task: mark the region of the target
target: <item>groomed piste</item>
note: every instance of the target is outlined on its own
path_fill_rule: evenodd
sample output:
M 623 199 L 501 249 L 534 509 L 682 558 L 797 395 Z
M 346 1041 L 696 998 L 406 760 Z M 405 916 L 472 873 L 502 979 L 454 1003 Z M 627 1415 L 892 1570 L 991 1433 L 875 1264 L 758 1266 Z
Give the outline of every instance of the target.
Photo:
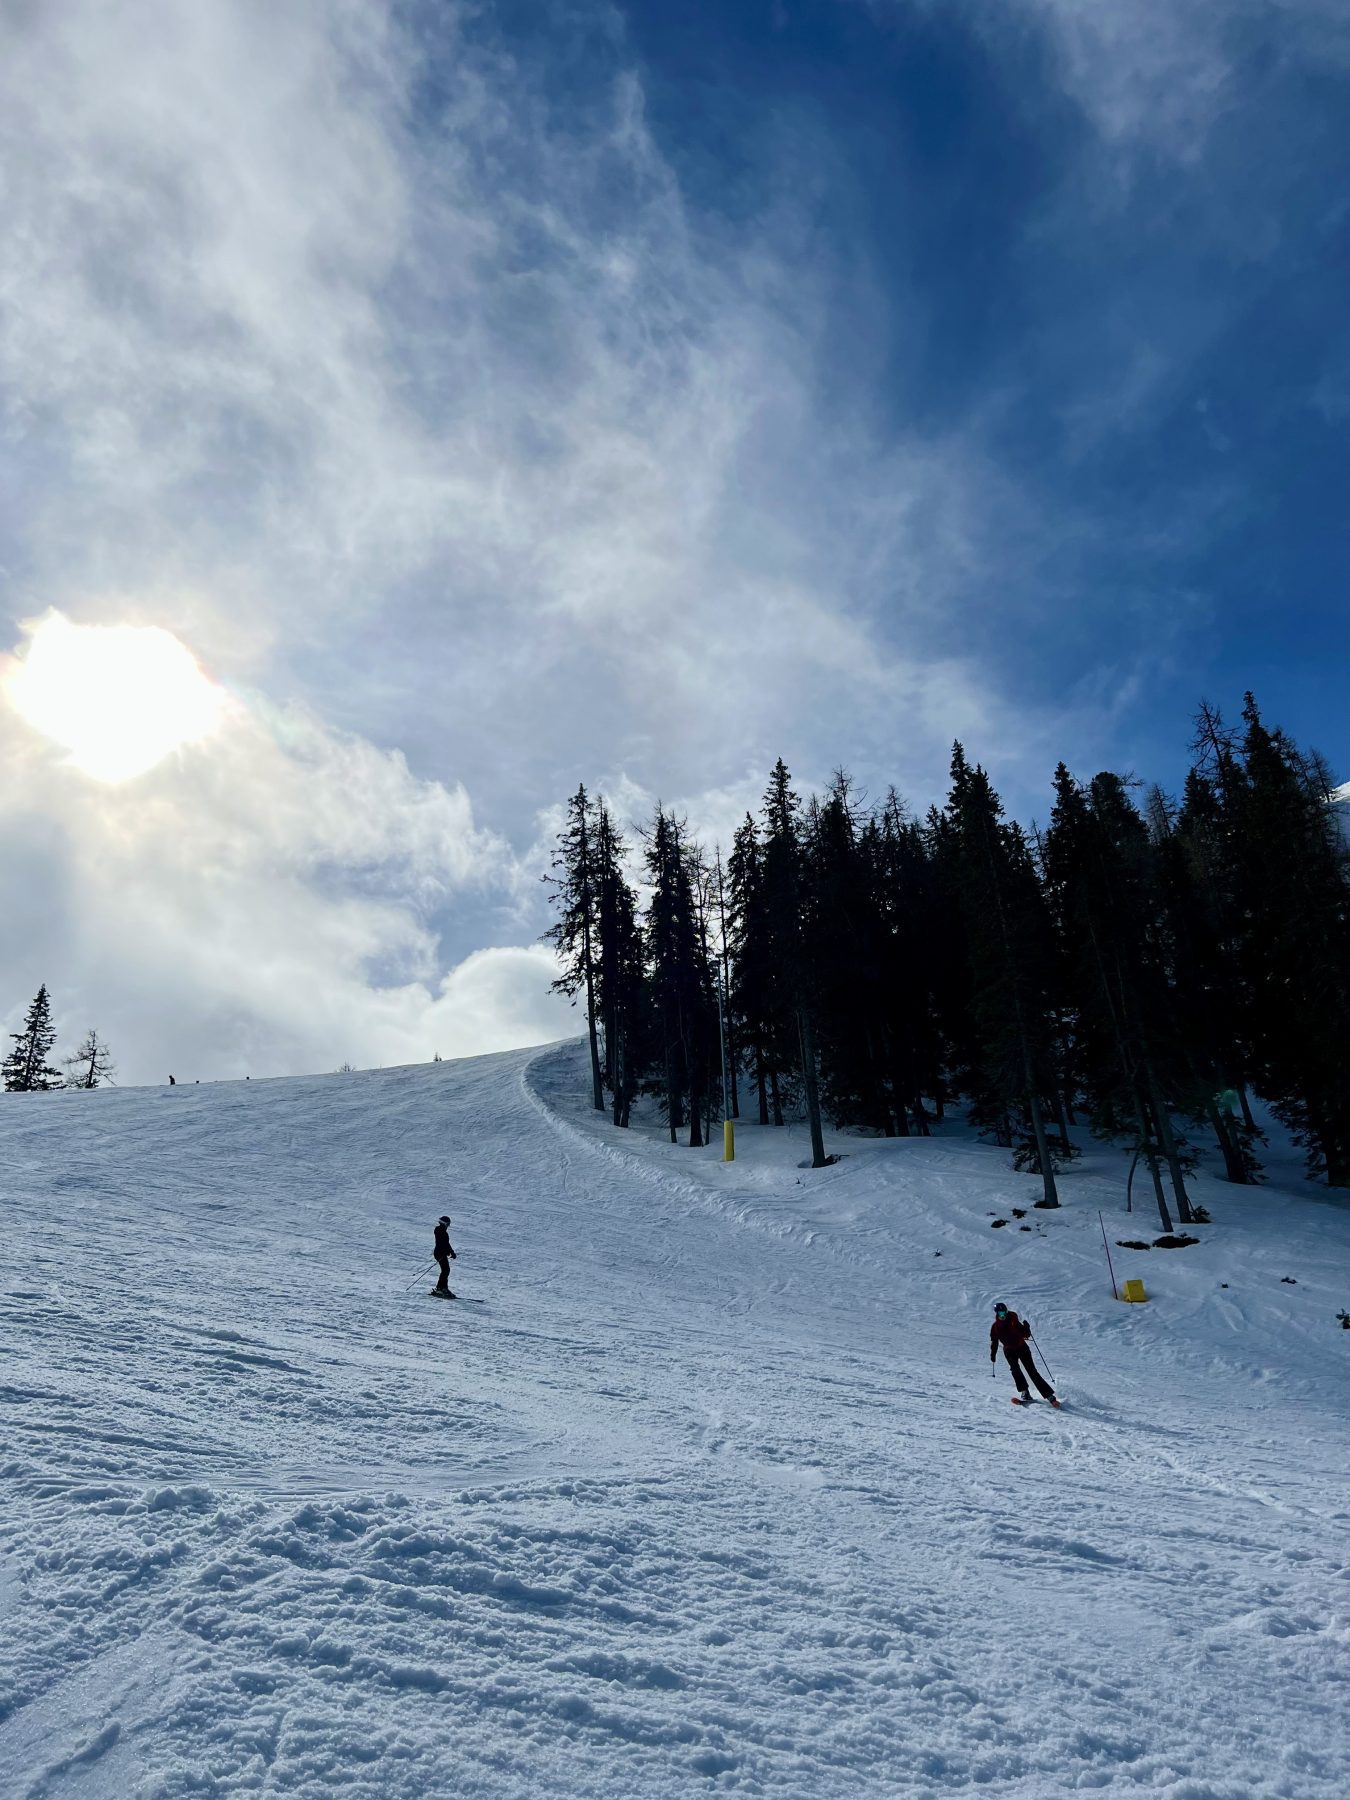
M 810 1172 L 803 1131 L 740 1128 L 736 1163 L 663 1143 L 653 1124 L 621 1135 L 588 1110 L 585 1050 L 566 1047 L 310 1080 L 0 1097 L 0 1302 L 0 1794 L 19 1800 L 261 1794 L 399 1800 L 425 1796 L 966 1795 L 1138 1794 L 1182 1800 L 1341 1800 L 1347 1779 L 1350 1330 L 1350 1212 L 1281 1163 L 1270 1186 L 1238 1190 L 1202 1174 L 1194 1192 L 1215 1218 L 1185 1250 L 1120 1251 L 1116 1240 L 1156 1236 L 1142 1208 L 1125 1215 L 1122 1158 L 1096 1147 L 1063 1180 L 1060 1212 L 1034 1210 L 1039 1184 L 955 1123 L 930 1140 L 831 1139 L 836 1165 Z M 990 1373 L 987 1330 L 998 1298 L 1030 1320 L 1065 1409 L 1011 1407 L 1007 1368 Z M 474 1304 L 432 1302 L 431 1226 L 450 1214 L 455 1290 Z M 1119 1279 L 1143 1277 L 1146 1305 L 1113 1301 L 1096 1212 L 1102 1208 Z

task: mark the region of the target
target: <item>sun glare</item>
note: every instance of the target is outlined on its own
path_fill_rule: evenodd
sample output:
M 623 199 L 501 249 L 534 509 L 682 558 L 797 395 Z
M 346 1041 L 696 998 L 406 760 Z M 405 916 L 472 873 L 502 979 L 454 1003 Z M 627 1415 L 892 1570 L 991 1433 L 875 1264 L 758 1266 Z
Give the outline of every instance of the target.
M 27 722 L 68 750 L 72 764 L 95 779 L 113 784 L 145 773 L 176 748 L 208 737 L 219 725 L 224 699 L 222 691 L 205 676 L 184 644 L 160 627 L 77 625 L 54 611 L 31 627 L 28 646 L 13 662 L 4 684 L 10 703 Z

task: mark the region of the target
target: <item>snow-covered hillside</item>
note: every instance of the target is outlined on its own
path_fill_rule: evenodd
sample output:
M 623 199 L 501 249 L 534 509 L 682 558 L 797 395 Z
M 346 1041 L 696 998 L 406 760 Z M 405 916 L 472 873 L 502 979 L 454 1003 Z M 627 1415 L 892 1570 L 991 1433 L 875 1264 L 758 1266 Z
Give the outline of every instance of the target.
M 954 1126 L 944 1140 L 837 1141 L 843 1161 L 810 1173 L 802 1134 L 741 1128 L 737 1163 L 610 1130 L 585 1110 L 585 1059 L 570 1047 L 375 1073 L 204 1087 L 0 1098 L 3 1334 L 0 1411 L 0 1794 L 27 1799 L 259 1794 L 323 1797 L 792 1795 L 1163 1794 L 1178 1800 L 1340 1796 L 1346 1790 L 1350 1543 L 1346 1424 L 1350 1214 L 1316 1192 L 1198 1185 L 1217 1222 L 1184 1251 L 1116 1252 L 1117 1238 L 1155 1236 L 1146 1212 L 1124 1215 L 1122 1170 L 1100 1153 L 1064 1180 L 1061 1213 L 1027 1212 L 1039 1186 Z M 1013 1409 L 1006 1369 L 991 1380 L 986 1335 L 996 1297 L 1029 1314 L 1066 1408 Z M 431 1223 L 451 1213 L 459 1304 L 428 1299 Z M 1101 1206 L 1120 1274 L 1145 1276 L 1150 1305 L 1113 1303 L 1097 1223 Z

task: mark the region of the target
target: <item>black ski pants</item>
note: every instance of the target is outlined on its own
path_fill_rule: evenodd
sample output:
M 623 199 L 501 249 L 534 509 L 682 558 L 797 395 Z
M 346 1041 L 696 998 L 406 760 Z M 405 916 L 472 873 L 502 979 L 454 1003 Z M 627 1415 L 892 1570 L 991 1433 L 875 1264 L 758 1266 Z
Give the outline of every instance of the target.
M 1020 1393 L 1025 1397 L 1028 1393 L 1027 1376 L 1033 1382 L 1042 1396 L 1048 1399 L 1052 1396 L 1054 1390 L 1035 1367 L 1029 1346 L 1016 1350 L 1005 1348 L 1005 1355 Z
M 434 1257 L 440 1269 L 440 1277 L 437 1286 L 443 1289 L 447 1289 L 449 1284 L 449 1257 L 445 1254 L 439 1254 Z

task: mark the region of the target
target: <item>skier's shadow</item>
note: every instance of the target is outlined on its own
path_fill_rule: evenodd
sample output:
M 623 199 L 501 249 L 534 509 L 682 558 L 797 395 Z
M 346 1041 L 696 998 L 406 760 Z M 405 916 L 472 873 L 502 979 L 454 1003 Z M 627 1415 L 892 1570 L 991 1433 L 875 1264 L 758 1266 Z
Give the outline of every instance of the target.
M 1109 1404 L 1093 1393 L 1075 1390 L 1071 1398 L 1065 1399 L 1065 1413 L 1079 1419 L 1090 1420 L 1138 1432 L 1156 1438 L 1181 1441 L 1189 1436 L 1182 1428 L 1163 1424 L 1148 1416 L 1143 1410 L 1133 1411 L 1127 1407 Z

